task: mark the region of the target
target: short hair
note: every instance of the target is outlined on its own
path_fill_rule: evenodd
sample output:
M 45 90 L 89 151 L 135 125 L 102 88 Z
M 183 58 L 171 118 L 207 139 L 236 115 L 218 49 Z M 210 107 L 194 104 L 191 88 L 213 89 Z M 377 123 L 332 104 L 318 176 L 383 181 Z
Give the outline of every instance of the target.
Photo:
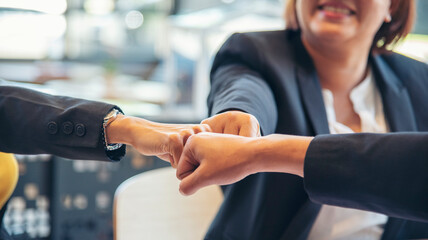
M 405 38 L 412 30 L 415 16 L 415 0 L 391 0 L 391 4 L 390 8 L 391 14 L 391 23 L 384 22 L 379 29 L 374 38 L 373 41 L 371 50 L 375 53 L 381 53 L 388 52 L 394 47 L 396 43 Z M 296 0 L 286 0 L 286 4 L 284 16 L 286 23 L 286 29 L 298 30 L 299 26 L 296 14 Z

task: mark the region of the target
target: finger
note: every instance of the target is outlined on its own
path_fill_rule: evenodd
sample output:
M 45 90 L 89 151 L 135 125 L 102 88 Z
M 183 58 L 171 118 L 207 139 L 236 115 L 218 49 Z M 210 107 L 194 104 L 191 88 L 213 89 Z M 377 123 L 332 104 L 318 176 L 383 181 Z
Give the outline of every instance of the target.
M 157 155 L 157 157 L 165 161 L 170 162 L 171 162 L 170 155 L 171 154 L 160 154 L 162 155 Z
M 180 158 L 177 166 L 176 177 L 180 180 L 181 180 L 186 177 L 190 174 L 199 166 L 199 162 L 198 161 L 194 159 L 192 151 L 190 145 L 186 145 Z
M 258 127 L 253 124 L 248 124 L 241 126 L 241 128 L 239 130 L 239 134 L 240 136 L 249 137 L 257 137 L 258 135 Z
M 195 134 L 195 131 L 193 130 L 184 130 L 180 132 L 180 135 L 182 139 L 182 146 L 185 146 L 189 138 L 194 134 Z
M 246 114 L 246 117 L 245 122 L 247 122 L 247 124 L 245 124 L 241 125 L 241 127 L 239 131 L 239 135 L 241 136 L 250 137 L 259 137 L 260 135 L 260 126 L 258 121 L 257 118 L 250 114 Z
M 201 122 L 201 124 L 205 125 L 209 125 L 208 126 L 211 132 L 218 133 L 223 133 L 224 125 L 222 120 L 220 118 L 222 117 L 214 116 L 210 118 L 208 118 L 206 119 Z
M 201 188 L 205 187 L 205 186 L 209 185 L 207 181 L 203 178 L 203 174 L 201 173 L 203 169 L 201 168 L 196 168 L 196 170 L 191 173 L 191 174 L 184 178 L 182 180 L 179 186 L 179 190 L 181 194 L 185 195 L 189 195 L 193 194 Z
M 165 162 L 170 162 L 171 165 L 173 165 L 173 159 L 172 154 L 171 156 L 168 152 L 167 154 L 163 154 L 159 155 L 156 156 L 162 160 L 167 161 Z
M 197 133 L 203 132 L 202 125 L 194 125 L 193 127 L 192 125 L 192 129 L 194 133 L 195 134 L 199 134 Z
M 204 132 L 212 132 L 212 131 L 211 127 L 207 124 L 201 124 L 201 128 L 202 128 Z
M 171 136 L 169 144 L 169 152 L 172 156 L 172 164 L 170 165 L 177 166 L 183 150 L 183 137 L 177 134 L 173 134 L 175 135 Z M 187 142 L 187 137 L 186 140 Z
M 208 118 L 207 118 L 201 121 L 201 124 L 205 124 L 209 125 L 210 119 L 212 119 L 212 117 Z
M 176 150 L 175 150 L 171 158 L 172 158 L 172 162 L 171 160 L 172 164 L 171 164 L 175 169 L 178 165 L 179 161 L 181 155 L 182 149 L 178 149 Z
M 239 133 L 239 126 L 233 123 L 227 123 L 222 133 L 229 134 L 238 135 Z
M 210 127 L 208 124 L 200 124 L 193 126 L 193 130 L 195 134 L 197 134 L 203 132 L 211 132 L 211 128 Z

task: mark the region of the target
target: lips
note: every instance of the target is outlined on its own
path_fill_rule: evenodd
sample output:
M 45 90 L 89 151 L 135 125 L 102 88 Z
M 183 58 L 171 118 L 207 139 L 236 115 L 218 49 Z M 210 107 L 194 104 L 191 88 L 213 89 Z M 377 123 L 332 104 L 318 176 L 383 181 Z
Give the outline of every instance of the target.
M 336 15 L 352 15 L 356 14 L 355 10 L 345 4 L 344 4 L 340 2 L 327 2 L 329 3 L 325 3 L 318 6 L 318 10 L 325 11 L 323 12 L 330 13 Z

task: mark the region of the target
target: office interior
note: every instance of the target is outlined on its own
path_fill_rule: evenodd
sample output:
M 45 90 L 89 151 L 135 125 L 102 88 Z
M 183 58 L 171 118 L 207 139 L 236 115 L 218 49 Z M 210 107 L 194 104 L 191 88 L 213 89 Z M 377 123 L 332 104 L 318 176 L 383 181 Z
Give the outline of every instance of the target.
M 38 0 L 0 0 L 0 84 L 26 87 L 50 94 L 63 95 L 107 102 L 119 105 L 126 114 L 161 122 L 182 123 L 198 123 L 207 116 L 206 99 L 210 88 L 209 75 L 212 60 L 221 45 L 233 32 L 262 31 L 283 29 L 285 25 L 283 18 L 284 2 L 279 0 Z M 73 160 L 65 159 L 50 155 L 15 155 L 19 165 L 19 182 L 9 202 L 4 221 L 7 231 L 17 239 L 114 239 L 113 205 L 115 192 L 122 183 L 138 174 L 169 166 L 169 164 L 154 157 L 143 156 L 129 147 L 126 157 L 119 163 Z M 428 62 L 428 0 L 418 0 L 417 5 L 417 18 L 415 27 L 410 35 L 397 47 L 396 51 L 424 62 Z M 163 206 L 157 206 L 158 210 L 162 211 Z

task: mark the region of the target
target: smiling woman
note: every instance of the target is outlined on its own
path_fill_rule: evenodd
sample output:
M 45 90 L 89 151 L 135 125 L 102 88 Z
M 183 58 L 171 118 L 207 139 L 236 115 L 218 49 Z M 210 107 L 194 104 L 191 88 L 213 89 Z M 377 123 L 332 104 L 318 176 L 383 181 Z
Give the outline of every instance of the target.
M 381 133 L 399 131 L 428 131 L 428 121 L 426 96 L 428 92 L 428 65 L 408 58 L 390 51 L 398 41 L 404 38 L 412 28 L 414 13 L 414 0 L 288 0 L 285 15 L 287 29 L 280 31 L 241 33 L 233 34 L 219 51 L 214 61 L 211 73 L 211 91 L 208 101 L 210 113 L 216 116 L 209 118 L 209 125 L 216 132 L 256 137 L 251 133 L 245 133 L 237 130 L 259 124 L 263 135 L 276 133 L 309 136 L 324 134 L 367 132 Z M 427 238 L 427 225 L 403 220 L 389 220 L 386 215 L 315 204 L 309 199 L 302 179 L 288 174 L 272 173 L 258 173 L 249 176 L 236 183 L 226 187 L 225 200 L 205 239 L 381 239 Z M 355 181 L 363 184 L 376 186 L 374 182 L 366 181 L 363 171 Z M 270 144 L 263 152 L 272 150 L 274 146 Z M 333 188 L 342 186 L 339 181 Z M 383 192 L 383 188 L 379 187 L 376 191 Z M 276 146 L 284 150 L 287 146 Z M 352 176 L 356 173 L 343 172 Z M 263 159 L 266 165 L 270 159 Z

